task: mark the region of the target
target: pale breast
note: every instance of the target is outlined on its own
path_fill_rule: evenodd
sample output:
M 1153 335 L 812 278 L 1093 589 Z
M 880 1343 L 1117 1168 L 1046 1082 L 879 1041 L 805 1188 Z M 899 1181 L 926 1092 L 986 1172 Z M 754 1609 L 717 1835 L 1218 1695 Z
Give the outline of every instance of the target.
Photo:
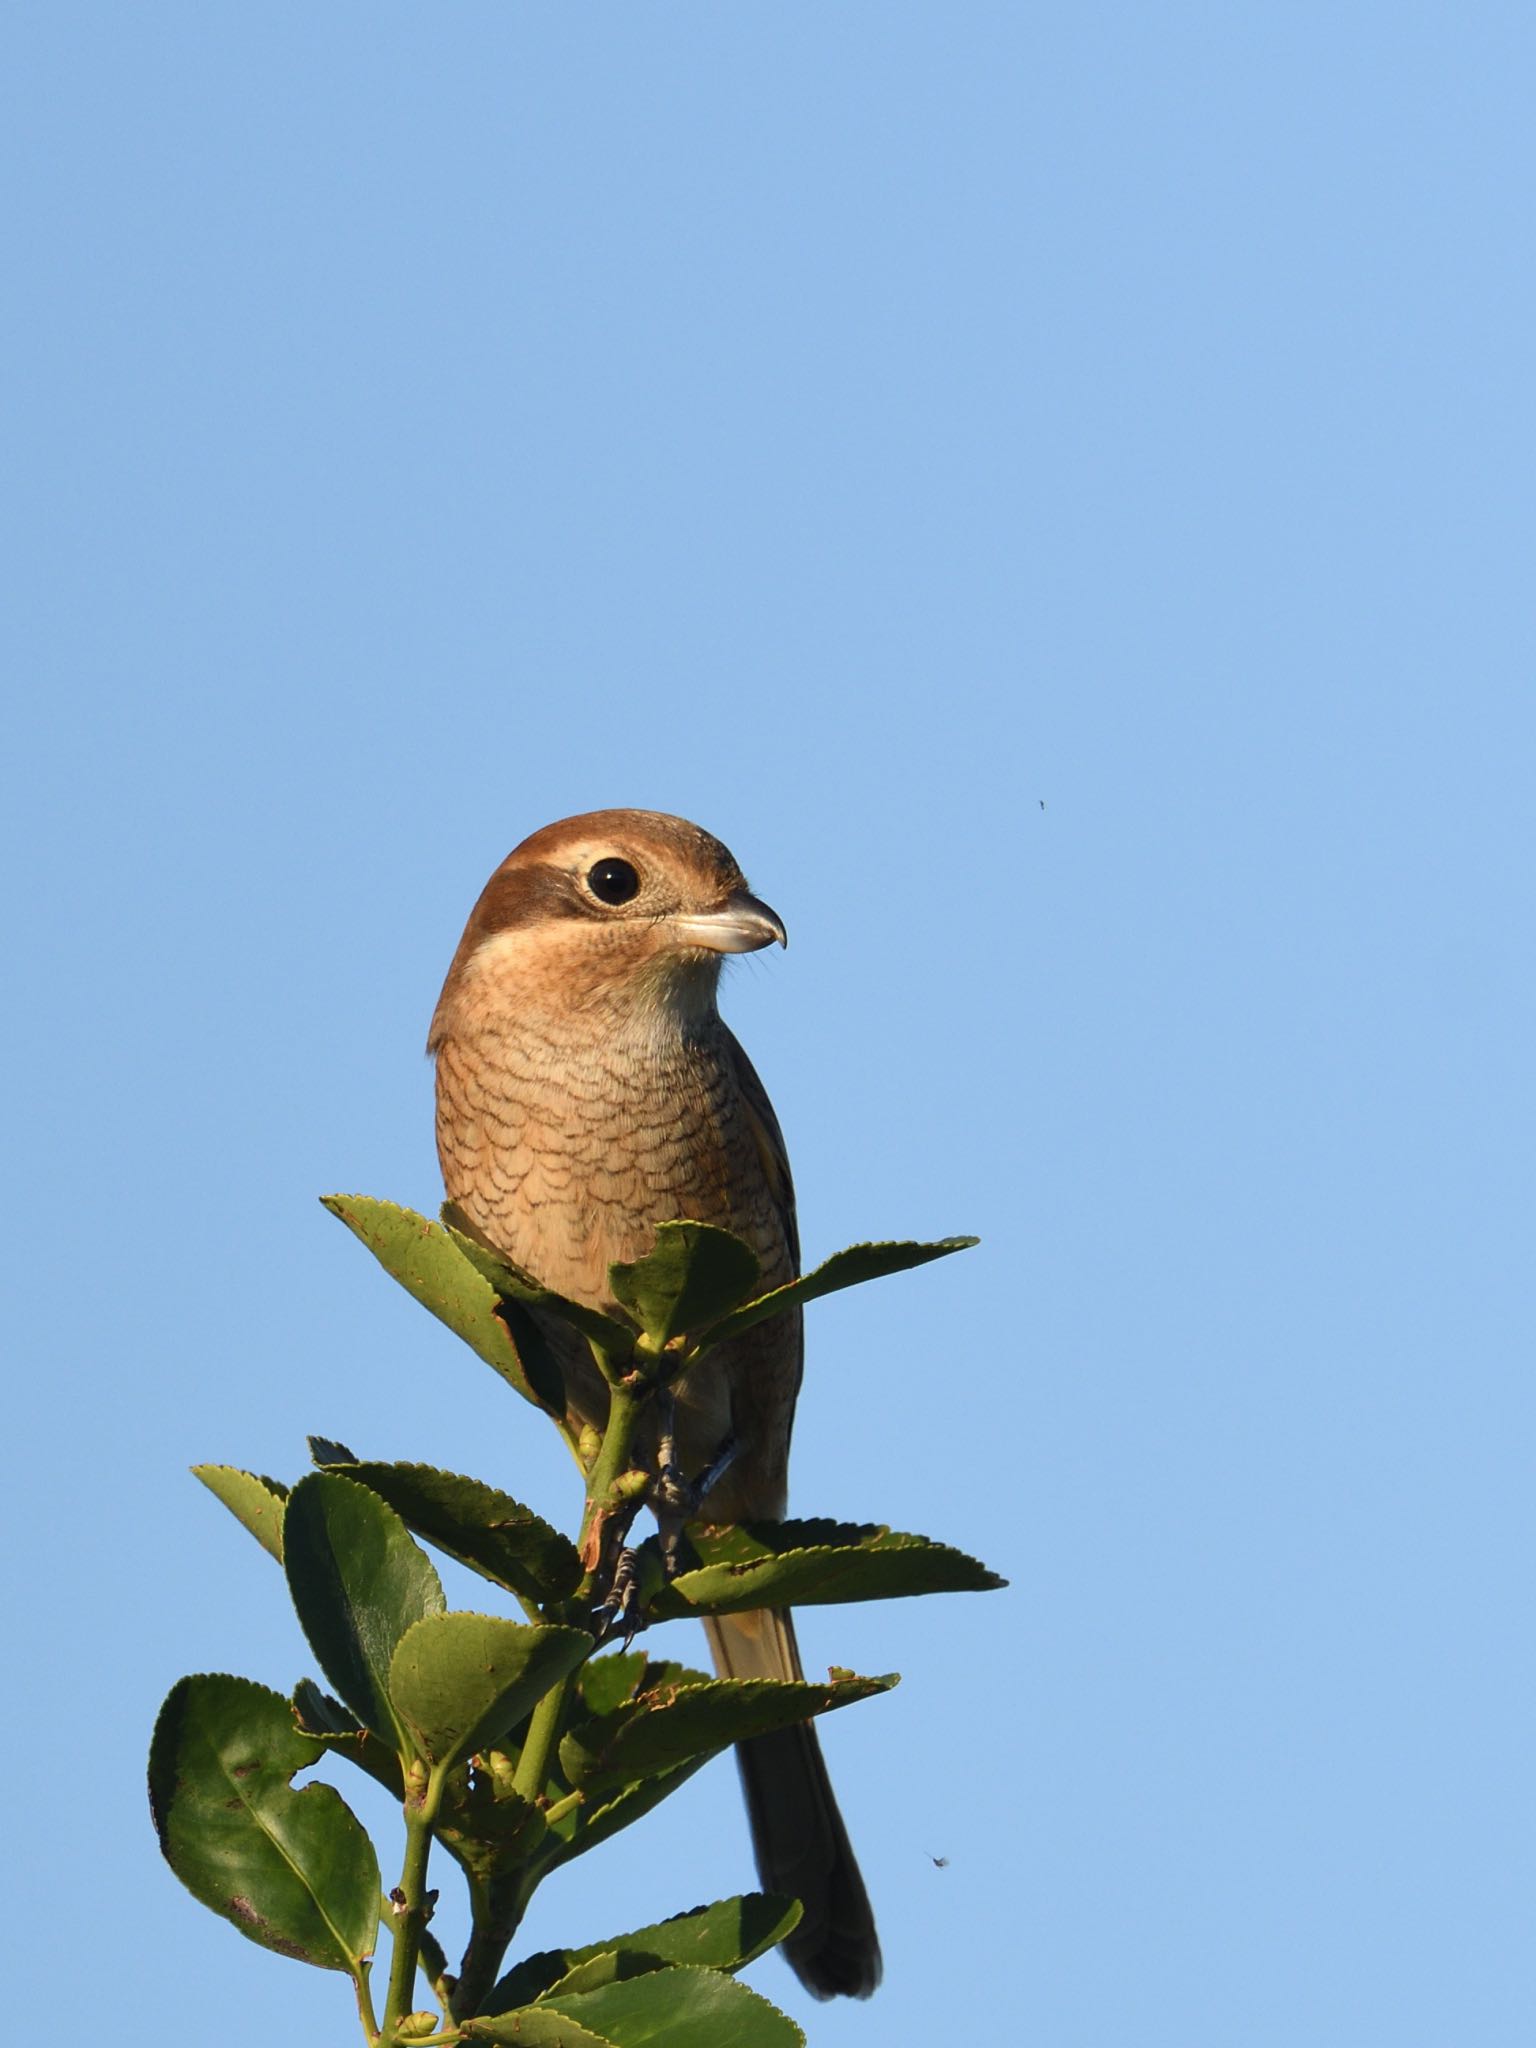
M 554 1288 L 596 1306 L 608 1306 L 607 1267 L 649 1250 L 657 1222 L 684 1217 L 714 1223 L 743 1237 L 762 1259 L 767 1285 L 789 1278 L 792 1268 L 781 1214 L 769 1186 L 723 1028 L 691 1037 L 622 1036 L 558 1043 L 530 1028 L 516 1033 L 482 1031 L 448 1041 L 439 1052 L 438 1145 L 447 1192 L 508 1256 Z
M 744 1097 L 734 1043 L 717 1019 L 697 1032 L 556 1035 L 526 1020 L 516 1029 L 466 1029 L 440 1043 L 438 1053 L 438 1143 L 446 1191 L 481 1232 L 517 1264 L 562 1294 L 613 1312 L 607 1268 L 650 1251 L 657 1222 L 687 1217 L 730 1229 L 758 1253 L 765 1288 L 794 1277 L 792 1199 L 781 1167 L 765 1151 L 762 1120 Z M 730 1435 L 739 1445 L 738 1460 L 711 1499 L 711 1511 L 725 1519 L 784 1513 L 786 1460 L 802 1355 L 799 1311 L 793 1311 L 721 1347 L 678 1384 L 677 1442 L 685 1470 L 700 1470 Z M 608 1396 L 585 1343 L 568 1326 L 541 1315 L 546 1337 L 562 1363 L 572 1425 L 602 1424 Z M 636 1446 L 647 1463 L 655 1445 Z

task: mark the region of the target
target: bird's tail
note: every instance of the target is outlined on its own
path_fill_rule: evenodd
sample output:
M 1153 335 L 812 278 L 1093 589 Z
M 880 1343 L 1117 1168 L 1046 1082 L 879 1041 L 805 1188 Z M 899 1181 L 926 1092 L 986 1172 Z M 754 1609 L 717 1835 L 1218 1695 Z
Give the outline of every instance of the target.
M 736 1751 L 760 1880 L 766 1890 L 799 1898 L 804 1916 L 783 1944 L 784 1955 L 803 1984 L 815 1997 L 868 1996 L 881 1980 L 881 1956 L 870 1903 L 837 1806 L 814 1728 L 808 1723 L 741 1742 Z M 724 1678 L 798 1680 L 803 1675 L 790 1613 L 768 1609 L 705 1620 L 716 1671 Z

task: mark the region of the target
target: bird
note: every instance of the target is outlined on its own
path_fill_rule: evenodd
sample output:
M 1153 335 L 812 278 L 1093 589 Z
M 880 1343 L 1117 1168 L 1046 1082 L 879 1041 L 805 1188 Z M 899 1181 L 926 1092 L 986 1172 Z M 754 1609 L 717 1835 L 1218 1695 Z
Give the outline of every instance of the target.
M 478 1236 L 545 1286 L 589 1307 L 617 1315 L 608 1268 L 646 1255 L 659 1223 L 686 1218 L 730 1230 L 756 1253 L 767 1289 L 800 1273 L 794 1190 L 782 1133 L 763 1084 L 717 1008 L 724 958 L 788 942 L 780 917 L 754 894 L 730 850 L 696 824 L 662 812 L 607 808 L 563 819 L 530 834 L 493 872 L 469 916 L 433 1017 L 427 1049 L 436 1059 L 436 1135 L 446 1194 Z M 782 1946 L 791 1968 L 814 1997 L 869 1996 L 881 1978 L 881 1956 L 872 1910 L 812 1725 L 807 1723 L 738 1744 L 737 1758 L 760 1880 L 766 1890 L 799 1898 L 803 1915 Z M 803 1363 L 802 1313 L 795 1307 L 723 1343 L 677 1386 L 674 1454 L 683 1471 L 701 1471 L 732 1438 L 736 1455 L 707 1496 L 711 1521 L 781 1521 L 786 1514 L 788 1452 Z M 734 1679 L 800 1679 L 803 1671 L 790 1612 L 767 1610 L 705 1619 L 717 1674 Z M 549 1316 L 540 1325 L 564 1368 L 570 1429 L 602 1428 L 608 1392 L 583 1339 Z

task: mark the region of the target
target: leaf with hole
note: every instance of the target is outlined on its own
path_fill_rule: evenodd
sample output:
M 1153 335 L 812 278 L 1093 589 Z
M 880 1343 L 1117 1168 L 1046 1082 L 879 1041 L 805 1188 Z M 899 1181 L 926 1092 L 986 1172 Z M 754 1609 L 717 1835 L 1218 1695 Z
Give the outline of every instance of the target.
M 322 1745 L 297 1731 L 288 1701 L 270 1689 L 235 1676 L 205 1675 L 182 1679 L 167 1698 L 156 1725 L 150 1756 L 150 1803 L 163 1854 L 179 1878 L 201 1901 L 264 1947 L 320 1967 L 356 1975 L 374 1949 L 380 1882 L 376 1856 L 364 1830 L 333 1788 L 317 1783 L 295 1791 L 291 1777 L 319 1760 Z

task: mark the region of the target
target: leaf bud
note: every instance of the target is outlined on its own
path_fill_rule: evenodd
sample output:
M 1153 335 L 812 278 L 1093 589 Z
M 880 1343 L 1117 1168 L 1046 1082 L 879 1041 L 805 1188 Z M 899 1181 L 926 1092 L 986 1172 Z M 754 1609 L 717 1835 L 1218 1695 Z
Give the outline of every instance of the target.
M 489 1750 L 483 1754 L 491 1779 L 494 1795 L 498 1799 L 508 1797 L 515 1789 L 516 1760 L 500 1750 Z

